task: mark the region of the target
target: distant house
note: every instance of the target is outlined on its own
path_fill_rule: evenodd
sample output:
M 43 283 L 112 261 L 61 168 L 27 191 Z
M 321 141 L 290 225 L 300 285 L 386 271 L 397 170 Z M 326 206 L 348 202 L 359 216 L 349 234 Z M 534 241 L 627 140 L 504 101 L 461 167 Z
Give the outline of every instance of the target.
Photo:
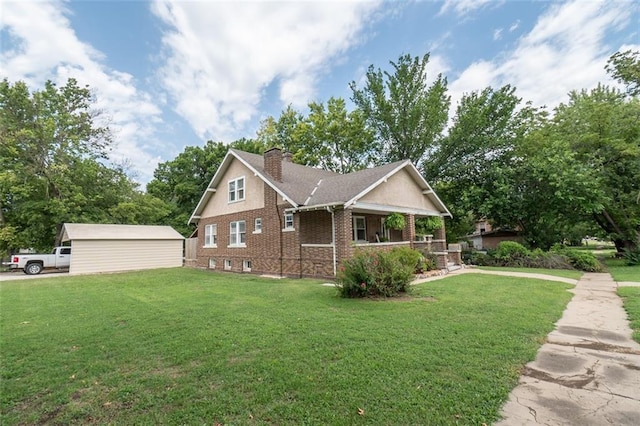
M 282 154 L 281 149 L 271 148 L 262 156 L 230 149 L 201 198 L 188 223 L 197 223 L 197 266 L 205 268 L 286 276 L 333 277 L 340 261 L 351 256 L 358 246 L 388 248 L 399 244 L 416 248 L 430 243 L 438 254 L 441 267 L 445 268 L 447 264 L 444 229 L 440 229 L 431 243 L 416 241 L 415 219 L 428 216 L 451 217 L 448 210 L 410 161 L 402 161 L 343 175 L 328 171 L 292 163 L 290 154 Z M 384 219 L 393 211 L 405 215 L 405 229 L 393 230 L 385 228 Z
M 472 247 L 477 250 L 495 249 L 500 242 L 505 241 L 513 241 L 523 243 L 524 239 L 519 231 L 506 229 L 493 229 L 490 223 L 486 220 L 481 220 L 476 222 L 476 227 L 475 232 L 465 237 L 470 242 Z

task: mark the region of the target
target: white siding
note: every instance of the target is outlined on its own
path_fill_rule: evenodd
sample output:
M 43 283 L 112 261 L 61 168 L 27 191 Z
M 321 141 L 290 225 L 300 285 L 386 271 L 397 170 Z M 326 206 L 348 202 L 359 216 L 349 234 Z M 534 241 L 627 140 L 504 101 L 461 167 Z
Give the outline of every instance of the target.
M 70 270 L 70 274 L 96 273 L 160 268 L 181 267 L 183 260 L 183 240 L 72 240 L 72 250 Z

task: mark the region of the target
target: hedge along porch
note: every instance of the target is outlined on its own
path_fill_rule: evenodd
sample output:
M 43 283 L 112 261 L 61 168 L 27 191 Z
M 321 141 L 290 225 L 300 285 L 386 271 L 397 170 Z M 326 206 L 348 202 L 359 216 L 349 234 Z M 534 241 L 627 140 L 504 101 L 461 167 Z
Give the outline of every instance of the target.
M 64 223 L 62 230 L 62 242 L 70 241 L 72 249 L 69 274 L 81 274 L 178 267 L 183 265 L 183 236 L 169 226 L 134 225 Z

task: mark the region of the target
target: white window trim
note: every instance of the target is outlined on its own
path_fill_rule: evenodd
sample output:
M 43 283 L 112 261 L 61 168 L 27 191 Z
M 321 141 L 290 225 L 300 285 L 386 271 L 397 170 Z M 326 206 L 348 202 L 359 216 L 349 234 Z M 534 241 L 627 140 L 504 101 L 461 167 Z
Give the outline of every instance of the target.
M 242 266 L 242 270 L 247 272 L 251 272 L 252 267 L 251 260 L 243 260 Z
M 213 258 L 209 258 L 208 264 L 208 268 L 211 269 L 216 269 L 217 263 L 215 259 Z
M 229 259 L 225 259 L 224 262 L 224 270 L 231 270 L 232 268 L 232 261 Z
M 209 224 L 205 225 L 205 230 L 204 243 L 203 247 L 208 248 L 217 248 L 217 224 Z M 214 242 L 210 244 L 207 244 L 207 229 L 213 229 L 216 231 L 210 235 L 213 237 L 212 239 Z
M 251 233 L 255 234 L 259 234 L 262 233 L 262 218 L 255 218 L 254 221 L 254 231 Z M 259 220 L 260 226 L 258 230 L 257 226 L 256 226 L 258 222 Z
M 353 229 L 353 233 L 352 237 L 354 242 L 358 243 L 363 242 L 368 242 L 366 239 L 366 217 L 362 216 L 353 216 L 353 223 L 352 221 Z M 364 221 L 364 225 L 365 239 L 363 240 L 359 240 L 355 237 L 357 237 L 357 229 L 356 227 L 357 219 L 363 219 Z
M 245 176 L 241 176 L 234 179 L 229 180 L 227 184 L 228 202 L 229 204 L 244 201 L 246 197 L 246 181 Z M 242 193 L 242 198 L 238 197 L 238 190 L 237 183 L 242 180 L 243 184 Z M 231 201 L 231 197 L 232 191 L 231 193 L 230 187 L 231 183 L 235 183 L 234 188 L 234 193 L 235 199 Z
M 389 242 L 390 240 L 390 230 L 386 225 L 386 218 L 382 217 L 384 218 L 381 218 L 381 231 L 382 235 L 379 236 L 382 238 L 386 238 Z
M 293 213 L 285 213 L 284 216 L 284 228 L 281 230 L 284 232 L 288 232 L 295 231 L 295 224 L 294 217 Z M 287 226 L 287 216 L 291 216 L 291 226 Z
M 229 243 L 228 248 L 246 248 L 246 221 L 242 220 L 237 220 L 239 221 L 234 221 L 230 222 L 229 227 Z M 236 243 L 231 243 L 233 233 L 232 232 L 232 225 L 236 223 L 236 233 L 235 231 L 236 239 Z M 240 232 L 240 223 L 244 223 L 245 231 L 244 233 Z M 245 242 L 241 242 L 241 234 L 245 235 Z

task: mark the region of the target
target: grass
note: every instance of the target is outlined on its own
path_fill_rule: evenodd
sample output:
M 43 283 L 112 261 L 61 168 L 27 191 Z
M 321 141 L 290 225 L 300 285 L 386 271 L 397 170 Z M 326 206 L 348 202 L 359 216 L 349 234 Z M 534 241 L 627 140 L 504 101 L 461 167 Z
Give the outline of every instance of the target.
M 540 274 L 544 274 L 549 275 L 578 280 L 582 276 L 584 272 L 576 270 L 556 269 L 535 268 L 517 267 L 497 267 L 481 266 L 477 269 L 498 271 L 519 272 Z
M 531 361 L 571 297 L 562 283 L 497 276 L 467 274 L 414 286 L 411 297 L 392 300 L 358 300 L 337 298 L 335 289 L 311 280 L 271 280 L 247 275 L 223 274 L 187 269 L 176 269 L 84 277 L 0 282 L 0 327 L 1 361 L 0 424 L 297 424 L 476 424 L 494 422 L 524 363 Z
M 640 282 L 640 265 L 631 266 L 627 266 L 624 259 L 609 258 L 601 259 L 605 265 L 607 270 L 612 276 L 615 281 L 622 282 L 628 281 L 631 282 Z
M 640 287 L 618 287 L 618 293 L 623 299 L 624 307 L 627 312 L 629 319 L 631 328 L 633 332 L 632 338 L 640 344 Z

